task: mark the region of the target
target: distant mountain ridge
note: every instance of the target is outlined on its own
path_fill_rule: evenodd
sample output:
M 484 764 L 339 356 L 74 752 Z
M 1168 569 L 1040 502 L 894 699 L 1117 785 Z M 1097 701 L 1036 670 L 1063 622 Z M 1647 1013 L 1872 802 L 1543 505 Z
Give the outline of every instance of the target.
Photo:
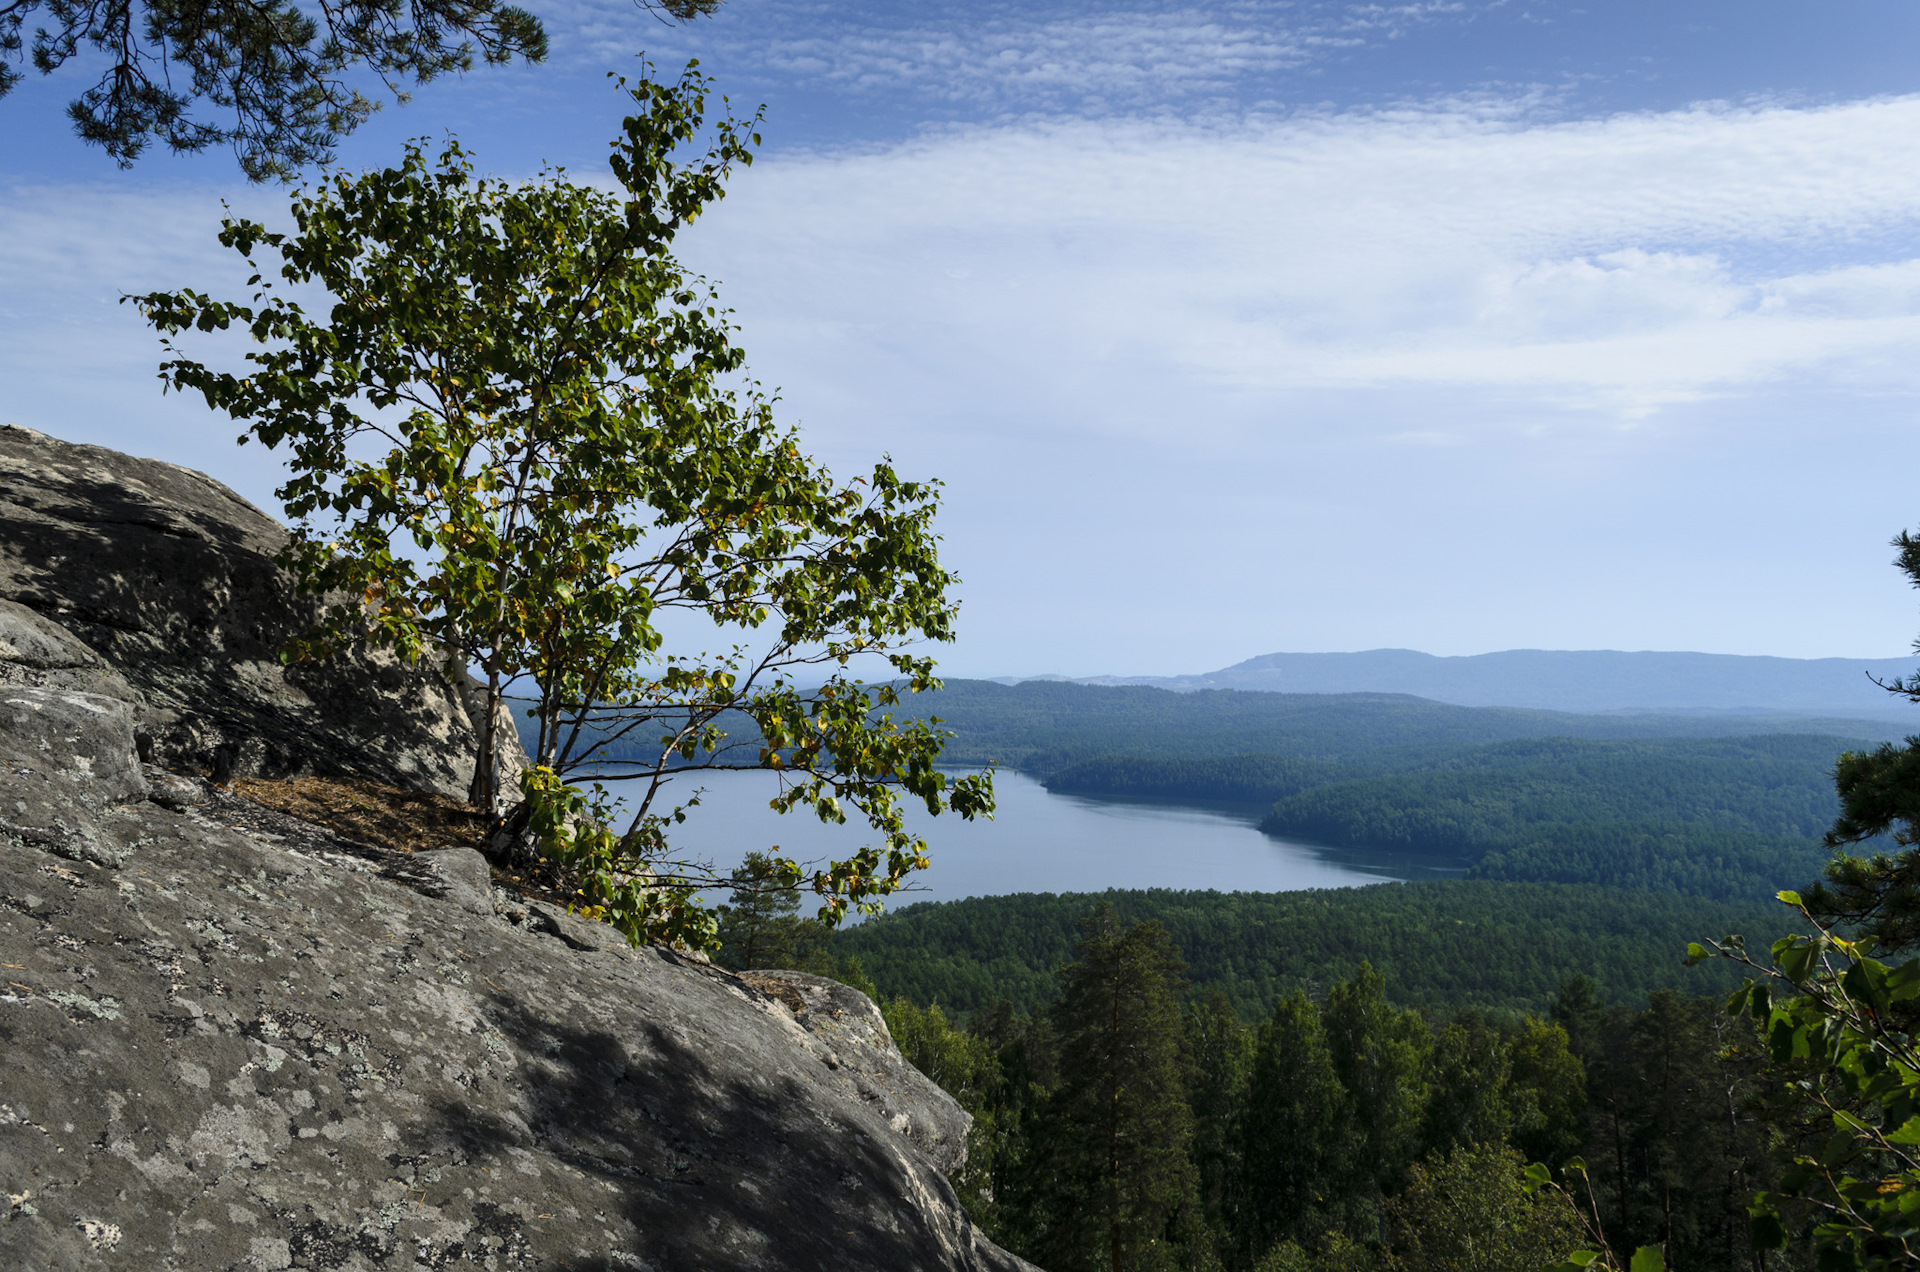
M 1519 707 L 1573 712 L 1656 711 L 1715 712 L 1774 711 L 1885 715 L 1911 714 L 1920 729 L 1920 710 L 1873 684 L 1913 673 L 1920 659 L 1810 659 L 1673 652 L 1511 650 L 1470 656 L 1437 656 L 1407 649 L 1381 649 L 1350 653 L 1271 653 L 1202 675 L 1075 678 L 1077 684 L 1144 685 L 1176 690 L 1233 689 L 1300 694 L 1403 693 L 1455 705 Z

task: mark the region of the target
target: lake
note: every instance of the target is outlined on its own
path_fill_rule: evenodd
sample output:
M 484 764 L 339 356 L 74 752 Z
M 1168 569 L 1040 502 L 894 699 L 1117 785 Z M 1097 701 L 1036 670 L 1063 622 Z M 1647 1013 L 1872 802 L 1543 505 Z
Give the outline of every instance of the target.
M 932 866 L 915 877 L 912 891 L 890 900 L 890 908 L 915 901 L 1027 892 L 1081 892 L 1155 887 L 1231 891 L 1280 891 L 1361 885 L 1399 879 L 1457 876 L 1458 864 L 1393 854 L 1339 850 L 1275 839 L 1258 830 L 1259 809 L 1189 807 L 1157 802 L 1127 802 L 1050 793 L 1031 777 L 1002 769 L 995 777 L 997 811 L 994 820 L 969 823 L 949 814 L 929 819 L 921 809 L 911 823 L 928 838 Z M 677 779 L 669 794 L 682 801 L 696 785 L 706 788 L 701 804 L 671 836 L 677 848 L 707 856 L 725 871 L 748 851 L 778 846 L 802 862 L 845 854 L 875 838 L 864 825 L 828 826 L 803 809 L 782 817 L 765 806 L 777 787 L 777 777 L 764 773 L 711 773 Z

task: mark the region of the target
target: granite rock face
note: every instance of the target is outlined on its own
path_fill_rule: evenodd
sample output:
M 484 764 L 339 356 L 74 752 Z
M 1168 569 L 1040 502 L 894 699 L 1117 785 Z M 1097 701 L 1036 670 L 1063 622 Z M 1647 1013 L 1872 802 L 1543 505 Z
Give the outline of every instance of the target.
M 270 628 L 224 626 L 290 611 L 268 594 L 265 531 L 249 542 L 214 527 L 244 521 L 244 508 L 191 524 L 168 549 L 217 564 L 208 587 L 172 587 L 194 610 L 191 620 L 167 613 L 158 581 L 99 584 L 131 609 L 61 607 L 54 583 L 53 549 L 20 538 L 47 524 L 70 562 L 94 526 L 129 513 L 124 491 L 91 519 L 67 480 L 61 517 L 33 522 L 18 511 L 21 438 L 0 434 L 6 464 L 0 554 L 12 581 L 46 570 L 0 612 L 0 1268 L 407 1272 L 420 1268 L 673 1272 L 694 1269 L 1006 1270 L 1029 1268 L 973 1229 L 943 1173 L 963 1161 L 967 1116 L 901 1058 L 872 1002 L 844 986 L 793 972 L 736 977 L 670 950 L 629 948 L 612 930 L 495 890 L 483 858 L 467 849 L 401 855 L 355 843 L 138 758 L 136 732 L 175 712 L 160 760 L 221 728 L 296 742 L 294 720 L 325 719 L 319 699 L 268 680 L 240 706 L 196 698 L 216 661 L 264 649 Z M 58 471 L 125 471 L 148 483 L 147 507 L 180 509 L 201 478 L 95 451 Z M 170 630 L 203 637 L 204 661 L 142 662 Z M 323 762 L 355 763 L 343 722 Z M 405 747 L 372 752 L 402 774 Z
M 274 558 L 288 537 L 277 522 L 213 479 L 182 467 L 61 441 L 24 428 L 0 426 L 0 650 L 11 645 L 12 676 L 80 689 L 90 677 L 113 685 L 90 690 L 133 701 L 137 730 L 150 737 L 155 759 L 170 767 L 212 768 L 221 754 L 238 775 L 356 774 L 465 798 L 471 781 L 476 739 L 465 703 L 438 668 L 367 650 L 313 663 L 281 664 L 280 649 L 312 624 L 316 603 L 296 597 Z M 49 627 L 67 639 L 21 644 L 20 632 L 46 634 Z

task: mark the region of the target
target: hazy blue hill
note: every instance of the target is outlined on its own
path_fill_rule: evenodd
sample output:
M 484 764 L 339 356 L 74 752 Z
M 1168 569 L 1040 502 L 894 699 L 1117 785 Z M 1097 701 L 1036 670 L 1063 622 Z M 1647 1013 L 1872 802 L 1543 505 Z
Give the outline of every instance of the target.
M 1055 970 L 1071 957 L 1076 921 L 1104 896 L 1126 921 L 1153 919 L 1165 923 L 1189 965 L 1196 987 L 1221 986 L 1249 1019 L 1267 1013 L 1276 999 L 1298 987 L 1321 991 L 1367 960 L 1385 972 L 1392 996 L 1402 1002 L 1441 1010 L 1468 1006 L 1541 1012 L 1564 979 L 1579 971 L 1594 976 L 1610 999 L 1635 1005 L 1656 987 L 1714 994 L 1733 983 L 1729 967 L 1683 967 L 1687 941 L 1739 931 L 1757 948 L 1786 932 L 1791 915 L 1777 903 L 1733 902 L 1588 886 L 1458 881 L 1265 894 L 1158 890 L 1076 894 L 1025 894 L 913 905 L 847 929 L 835 937 L 836 953 L 857 958 L 882 991 L 964 1012 L 986 1008 L 1002 997 L 1029 1011 L 1056 996 Z
M 1177 690 L 1236 689 L 1295 694 L 1404 693 L 1458 705 L 1522 707 L 1570 712 L 1641 711 L 1768 711 L 1913 717 L 1912 729 L 1920 730 L 1920 713 L 1872 684 L 1869 675 L 1884 681 L 1915 671 L 1916 659 L 1799 659 L 1678 652 L 1512 650 L 1471 656 L 1441 657 L 1402 648 L 1348 653 L 1272 653 L 1200 676 L 1091 678 L 1085 683 L 1149 685 Z

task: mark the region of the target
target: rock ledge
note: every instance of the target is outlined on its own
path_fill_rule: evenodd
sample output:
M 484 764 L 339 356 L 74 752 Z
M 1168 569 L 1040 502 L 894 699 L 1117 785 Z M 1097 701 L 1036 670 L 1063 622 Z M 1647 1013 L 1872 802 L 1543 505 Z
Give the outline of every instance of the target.
M 399 854 L 352 842 L 169 769 L 247 737 L 259 769 L 347 770 L 439 790 L 465 784 L 455 762 L 465 719 L 454 696 L 411 668 L 388 677 L 284 677 L 264 654 L 299 612 L 269 564 L 276 526 L 215 483 L 184 470 L 0 428 L 0 1074 L 0 1267 L 385 1272 L 456 1268 L 679 1272 L 694 1269 L 1020 1270 L 1030 1267 L 981 1237 L 942 1174 L 963 1160 L 967 1115 L 899 1057 L 873 1004 L 845 986 L 792 972 L 738 977 L 664 949 L 630 949 L 612 930 L 545 907 L 510 904 L 471 849 Z M 409 700 L 424 712 L 378 735 Z

